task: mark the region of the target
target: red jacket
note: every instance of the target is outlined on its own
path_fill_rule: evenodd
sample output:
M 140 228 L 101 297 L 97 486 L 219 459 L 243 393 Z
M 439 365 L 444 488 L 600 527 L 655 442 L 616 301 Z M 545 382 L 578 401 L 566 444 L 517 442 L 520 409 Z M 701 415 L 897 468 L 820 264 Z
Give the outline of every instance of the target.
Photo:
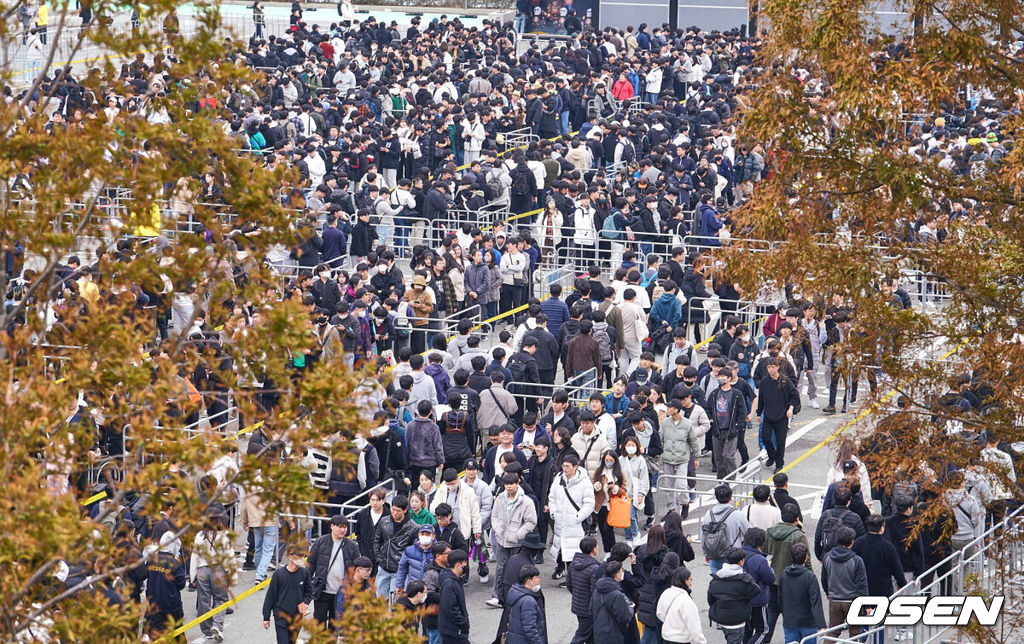
M 612 89 L 612 95 L 616 100 L 621 101 L 631 98 L 635 95 L 633 85 L 627 80 L 623 79 L 615 82 Z

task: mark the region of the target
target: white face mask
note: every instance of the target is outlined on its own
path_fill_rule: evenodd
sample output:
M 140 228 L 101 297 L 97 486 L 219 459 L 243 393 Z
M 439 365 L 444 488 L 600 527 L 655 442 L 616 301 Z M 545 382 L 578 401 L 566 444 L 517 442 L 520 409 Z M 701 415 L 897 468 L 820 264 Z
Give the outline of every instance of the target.
M 610 468 L 614 467 L 614 461 L 605 461 L 605 466 L 608 468 Z
M 381 275 L 387 272 L 387 266 L 381 265 L 382 266 L 378 266 L 378 271 Z
M 366 439 L 361 437 L 357 437 L 354 439 L 354 443 L 357 448 L 361 450 L 365 448 L 368 443 Z
M 541 585 L 542 584 L 538 583 L 531 589 L 534 592 L 539 592 L 541 589 Z
M 626 446 L 625 450 L 629 455 L 633 455 L 635 454 L 637 450 L 636 446 L 631 444 Z
M 421 546 L 425 547 L 430 546 L 433 541 L 433 537 L 426 535 L 421 535 L 418 539 Z

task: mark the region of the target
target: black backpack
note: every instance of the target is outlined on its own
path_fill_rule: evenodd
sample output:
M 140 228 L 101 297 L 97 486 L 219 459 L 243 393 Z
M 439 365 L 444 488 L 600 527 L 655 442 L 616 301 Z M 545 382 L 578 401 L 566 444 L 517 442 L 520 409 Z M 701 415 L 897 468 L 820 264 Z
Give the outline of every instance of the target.
M 517 167 L 513 175 L 512 179 L 511 194 L 518 197 L 530 196 L 531 192 L 528 174 L 529 170 L 521 167 Z
M 515 393 L 516 386 L 511 383 L 527 383 L 528 371 L 526 363 L 517 359 L 511 358 L 507 366 L 512 376 L 511 382 L 506 384 L 506 390 L 511 393 Z
M 833 548 L 837 545 L 837 541 L 839 530 L 845 525 L 843 519 L 845 513 L 851 511 L 844 508 L 831 508 L 822 514 L 820 521 L 821 525 L 821 556 L 822 558 Z

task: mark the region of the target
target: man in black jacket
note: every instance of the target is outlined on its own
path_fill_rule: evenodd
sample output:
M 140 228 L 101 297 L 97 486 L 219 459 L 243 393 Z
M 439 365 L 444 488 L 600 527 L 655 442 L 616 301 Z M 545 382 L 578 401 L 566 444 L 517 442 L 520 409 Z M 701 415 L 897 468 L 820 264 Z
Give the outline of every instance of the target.
M 761 435 L 768 457 L 766 466 L 775 466 L 775 472 L 779 472 L 784 464 L 785 450 L 790 418 L 799 410 L 799 395 L 793 382 L 780 374 L 778 358 L 770 357 L 764 360 L 767 376 L 761 380 L 758 387 L 757 403 L 757 415 L 762 417 Z
M 805 637 L 813 635 L 826 626 L 818 581 L 813 572 L 805 566 L 809 553 L 807 547 L 800 543 L 796 543 L 791 546 L 792 564 L 786 567 L 779 583 L 779 600 L 786 642 L 800 641 Z
M 508 362 L 507 366 L 513 374 L 513 380 L 516 381 L 515 392 L 518 401 L 521 401 L 520 413 L 527 411 L 536 412 L 541 401 L 539 387 L 527 383 L 540 383 L 538 363 L 534 355 L 538 350 L 538 342 L 535 336 L 527 334 L 523 339 L 521 350 L 513 354 Z
M 713 575 L 708 588 L 709 619 L 722 630 L 727 644 L 742 644 L 744 637 L 745 627 L 751 613 L 751 601 L 761 592 L 757 582 L 747 573 L 743 569 L 745 554 L 741 548 L 731 548 L 726 557 L 726 562 L 719 571 Z
M 836 546 L 838 534 L 844 527 L 851 528 L 857 539 L 867 533 L 863 522 L 859 516 L 849 509 L 851 493 L 848 487 L 840 487 L 834 494 L 835 506 L 823 512 L 816 526 L 814 545 L 815 554 L 818 559 L 823 561 L 828 551 Z
M 367 209 L 361 209 L 358 213 L 358 222 L 353 228 L 350 249 L 350 254 L 356 262 L 361 261 L 373 250 L 374 242 L 379 238 L 375 229 L 370 223 L 370 211 Z
M 378 596 L 386 596 L 395 591 L 399 561 L 406 547 L 412 544 L 417 535 L 418 527 L 408 516 L 408 498 L 399 494 L 392 501 L 390 516 L 382 517 L 377 523 L 373 543 L 374 558 L 378 566 L 376 586 Z
M 885 519 L 885 526 L 884 535 L 895 547 L 900 558 L 901 565 L 905 574 L 905 581 L 910 581 L 924 572 L 924 550 L 922 538 L 920 534 L 912 538 L 913 530 L 913 513 L 914 499 L 908 495 L 898 494 L 893 500 L 893 506 L 894 514 Z
M 865 521 L 868 533 L 854 541 L 852 550 L 863 559 L 866 571 L 869 594 L 879 596 L 891 596 L 895 589 L 904 585 L 905 577 L 899 554 L 891 541 L 884 537 L 885 521 L 880 515 L 872 514 Z
M 147 618 L 146 632 L 154 639 L 163 634 L 165 627 L 182 619 L 184 614 L 181 596 L 181 591 L 187 584 L 187 575 L 178 555 L 179 545 L 178 539 L 174 538 L 173 533 L 166 532 L 160 535 L 159 550 L 139 572 L 146 580 L 146 593 L 150 608 Z
M 526 338 L 533 338 L 537 344 L 537 351 L 532 355 L 537 363 L 540 382 L 547 385 L 553 385 L 556 371 L 561 352 L 557 339 L 547 329 L 548 316 L 540 312 L 536 317 L 536 327 L 524 335 L 524 343 Z
M 335 605 L 338 591 L 344 582 L 347 570 L 360 555 L 359 548 L 354 540 L 346 538 L 349 528 L 348 520 L 343 516 L 337 515 L 330 520 L 330 533 L 320 537 L 312 544 L 307 565 L 311 569 L 313 586 L 312 595 L 314 602 L 314 619 L 322 625 L 335 618 Z
M 621 584 L 625 574 L 621 563 L 613 560 L 603 566 L 604 574 L 598 577 L 594 584 L 594 592 L 590 602 L 594 632 L 599 633 L 602 644 L 624 644 L 638 638 L 634 614 L 633 605 L 624 592 Z
M 449 567 L 440 572 L 440 592 L 438 620 L 438 628 L 440 632 L 443 644 L 469 644 L 468 636 L 470 625 L 463 586 L 460 580 L 465 569 L 468 565 L 468 557 L 466 552 L 461 550 L 452 550 L 448 557 Z
M 802 514 L 799 509 L 799 505 L 790 494 L 788 490 L 788 475 L 783 472 L 778 472 L 773 477 L 773 483 L 775 487 L 773 494 L 776 507 L 783 508 L 787 505 L 794 504 L 797 508 L 799 522 L 803 522 Z
M 580 551 L 575 554 L 573 560 L 569 564 L 565 585 L 571 594 L 571 612 L 578 618 L 578 627 L 570 644 L 593 644 L 594 640 L 593 622 L 590 604 L 595 581 L 602 575 L 601 565 L 597 558 L 597 540 L 593 537 L 587 536 L 580 540 Z

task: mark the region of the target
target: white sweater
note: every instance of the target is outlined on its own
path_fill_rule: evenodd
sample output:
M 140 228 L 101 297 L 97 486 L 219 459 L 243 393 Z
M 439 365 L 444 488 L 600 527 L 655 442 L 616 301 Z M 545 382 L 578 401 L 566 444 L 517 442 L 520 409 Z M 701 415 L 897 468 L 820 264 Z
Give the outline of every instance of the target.
M 692 644 L 706 644 L 707 641 L 700 626 L 700 616 L 697 606 L 688 592 L 682 588 L 671 586 L 663 592 L 657 604 L 656 615 L 663 624 L 661 630 L 662 639 L 668 642 L 676 642 Z

